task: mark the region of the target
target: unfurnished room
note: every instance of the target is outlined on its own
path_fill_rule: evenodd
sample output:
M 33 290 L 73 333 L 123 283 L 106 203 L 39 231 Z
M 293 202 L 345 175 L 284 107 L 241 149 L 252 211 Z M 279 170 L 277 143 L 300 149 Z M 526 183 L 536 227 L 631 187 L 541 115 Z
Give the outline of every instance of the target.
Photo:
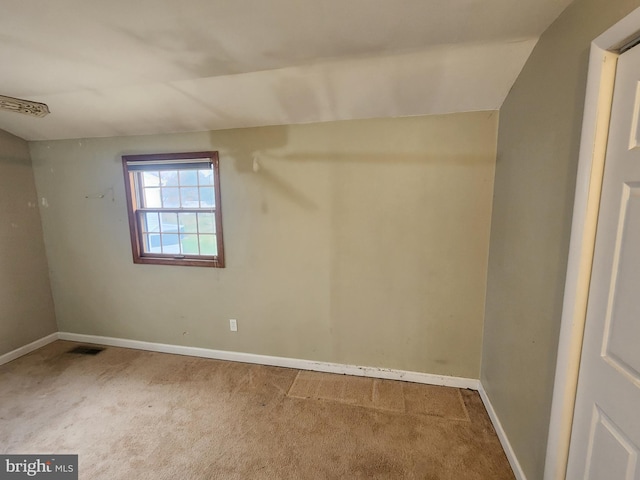
M 640 0 L 466 0 L 455 2 L 413 0 L 81 1 L 0 1 L 0 422 L 0 479 L 395 479 L 640 480 L 640 295 L 640 46 Z

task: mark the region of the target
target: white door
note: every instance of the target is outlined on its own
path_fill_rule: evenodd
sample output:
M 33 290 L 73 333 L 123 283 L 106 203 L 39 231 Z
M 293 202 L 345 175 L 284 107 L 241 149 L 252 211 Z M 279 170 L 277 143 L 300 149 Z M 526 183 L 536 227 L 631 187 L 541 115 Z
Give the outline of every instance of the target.
M 606 161 L 597 231 L 593 268 L 569 457 L 567 479 L 614 480 L 640 480 L 640 462 L 638 455 L 640 444 L 640 120 L 640 46 L 620 55 L 617 69 Z

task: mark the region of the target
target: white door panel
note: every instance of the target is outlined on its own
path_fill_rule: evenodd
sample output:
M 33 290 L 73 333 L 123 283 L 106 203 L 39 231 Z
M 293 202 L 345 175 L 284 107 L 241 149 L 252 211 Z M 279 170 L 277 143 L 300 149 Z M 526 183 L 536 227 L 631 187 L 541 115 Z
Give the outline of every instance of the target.
M 637 451 L 634 446 L 627 438 L 620 427 L 614 424 L 600 408 L 594 406 L 586 459 L 586 476 L 589 480 L 608 479 L 633 479 L 636 471 L 637 459 Z

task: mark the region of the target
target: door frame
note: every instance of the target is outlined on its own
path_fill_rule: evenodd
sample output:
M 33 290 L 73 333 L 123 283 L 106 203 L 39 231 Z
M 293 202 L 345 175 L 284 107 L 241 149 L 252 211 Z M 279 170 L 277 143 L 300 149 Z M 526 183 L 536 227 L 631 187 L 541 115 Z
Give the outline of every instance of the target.
M 605 159 L 617 61 L 619 54 L 615 52 L 640 31 L 640 9 L 639 7 L 595 39 L 591 43 L 576 185 L 560 332 L 547 447 L 544 480 L 564 480 L 566 473 L 581 354 L 594 249 L 596 229 Z

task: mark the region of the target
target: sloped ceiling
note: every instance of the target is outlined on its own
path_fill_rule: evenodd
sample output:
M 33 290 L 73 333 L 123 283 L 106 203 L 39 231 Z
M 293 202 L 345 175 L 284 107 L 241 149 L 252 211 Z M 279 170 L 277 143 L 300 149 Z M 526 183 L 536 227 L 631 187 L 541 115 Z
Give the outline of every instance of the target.
M 569 0 L 148 0 L 33 0 L 3 0 L 0 21 L 0 94 L 47 103 L 52 113 L 43 119 L 0 110 L 0 128 L 29 140 L 163 133 L 362 118 L 434 114 L 499 108 L 542 32 L 567 7 Z

